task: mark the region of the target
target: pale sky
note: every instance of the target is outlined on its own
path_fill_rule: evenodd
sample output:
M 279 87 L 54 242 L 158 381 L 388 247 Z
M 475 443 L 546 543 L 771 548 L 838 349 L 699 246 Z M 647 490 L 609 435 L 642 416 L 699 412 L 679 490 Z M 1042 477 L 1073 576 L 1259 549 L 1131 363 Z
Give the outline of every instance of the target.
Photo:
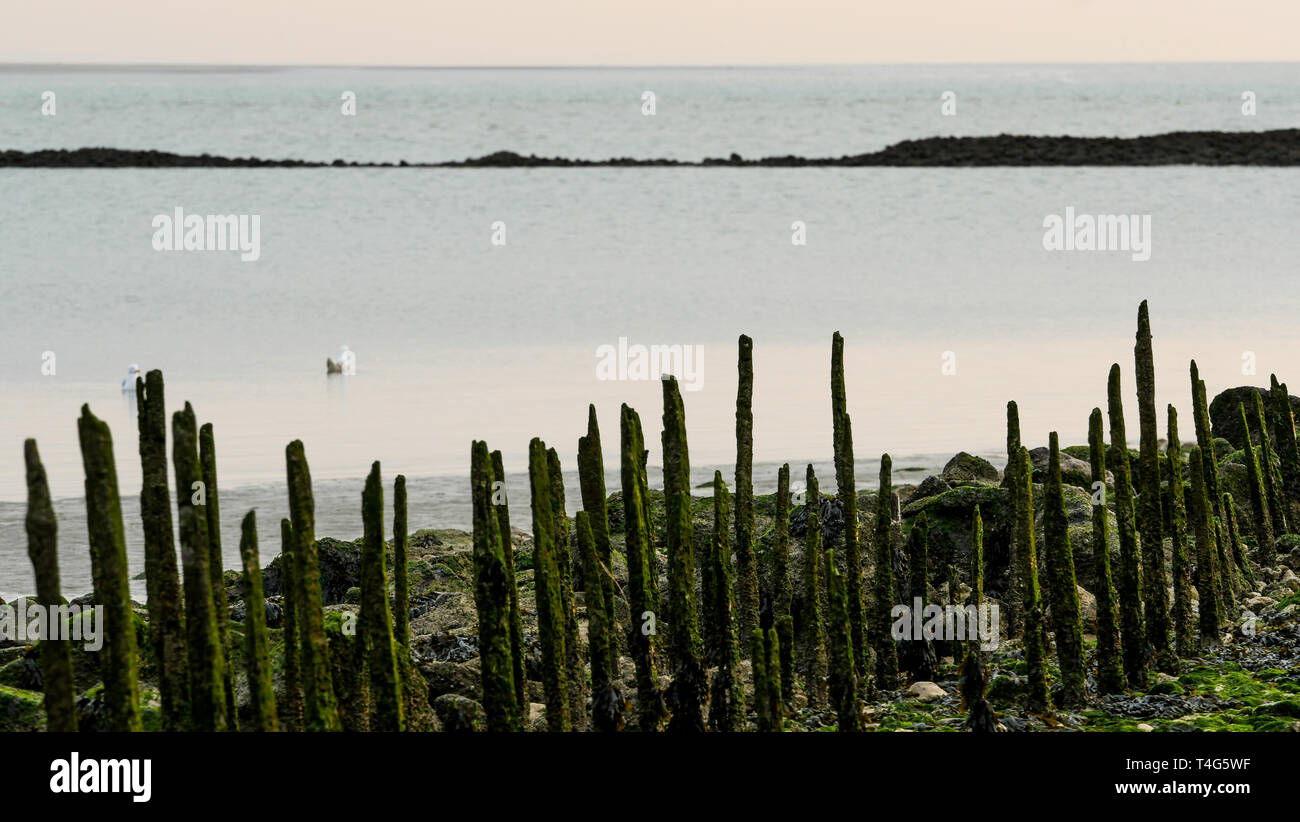
M 944 62 L 1285 61 L 1300 60 L 1300 3 L 1289 0 L 802 0 L 463 0 L 0 0 L 4 9 L 0 37 L 0 62 L 51 62 L 390 65 L 663 65 Z

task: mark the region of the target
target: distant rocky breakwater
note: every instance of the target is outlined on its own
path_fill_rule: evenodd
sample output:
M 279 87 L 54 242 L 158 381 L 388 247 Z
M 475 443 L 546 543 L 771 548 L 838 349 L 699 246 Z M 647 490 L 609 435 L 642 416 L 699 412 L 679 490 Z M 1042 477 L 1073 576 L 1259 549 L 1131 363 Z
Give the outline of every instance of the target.
M 500 151 L 479 157 L 443 162 L 374 162 L 335 160 L 331 162 L 251 157 L 228 157 L 210 154 L 188 155 L 162 151 L 93 147 L 28 151 L 12 150 L 0 151 L 0 167 L 21 168 L 314 168 L 337 167 L 378 168 L 766 167 L 771 168 L 822 167 L 946 167 L 1137 166 L 1193 165 L 1206 166 L 1300 166 L 1300 128 L 1263 131 L 1188 131 L 1136 137 L 1095 137 L 1010 135 L 924 138 L 899 142 L 876 152 L 829 157 L 787 155 L 747 159 L 738 154 L 694 161 L 659 158 L 619 158 L 591 159 L 524 155 L 511 151 Z

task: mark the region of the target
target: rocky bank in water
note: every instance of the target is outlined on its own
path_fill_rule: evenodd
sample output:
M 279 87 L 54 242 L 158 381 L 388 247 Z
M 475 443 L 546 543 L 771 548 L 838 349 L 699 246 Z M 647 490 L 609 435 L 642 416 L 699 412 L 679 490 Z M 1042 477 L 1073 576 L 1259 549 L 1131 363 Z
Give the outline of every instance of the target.
M 662 158 L 620 158 L 592 159 L 523 155 L 506 150 L 475 158 L 433 163 L 335 161 L 329 162 L 249 157 L 232 158 L 209 154 L 185 155 L 162 151 L 88 147 L 69 150 L 0 151 L 0 167 L 53 168 L 245 168 L 398 167 L 423 168 L 656 167 L 898 167 L 1135 166 L 1190 165 L 1217 166 L 1300 166 L 1300 128 L 1252 132 L 1194 131 L 1135 137 L 1090 137 L 1010 135 L 924 138 L 899 142 L 876 152 L 820 158 L 788 155 L 746 159 L 732 152 L 728 157 L 686 161 Z

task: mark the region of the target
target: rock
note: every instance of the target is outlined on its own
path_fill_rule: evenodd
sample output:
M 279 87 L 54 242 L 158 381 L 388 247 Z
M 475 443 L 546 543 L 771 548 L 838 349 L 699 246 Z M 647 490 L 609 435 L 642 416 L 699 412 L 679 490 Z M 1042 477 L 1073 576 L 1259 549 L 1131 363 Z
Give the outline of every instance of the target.
M 907 689 L 906 693 L 921 702 L 926 703 L 935 701 L 946 696 L 947 692 L 937 684 L 931 681 L 919 681 L 914 683 Z
M 526 729 L 537 732 L 546 732 L 548 729 L 545 712 L 547 707 L 542 703 L 530 702 Z
M 1060 459 L 1063 483 L 1081 488 L 1091 493 L 1092 488 L 1091 469 L 1090 463 L 1061 452 Z M 1046 481 L 1050 460 L 1050 450 L 1046 447 L 1039 447 L 1030 450 L 1031 466 L 1034 484 L 1042 484 Z M 1113 488 L 1113 474 L 1108 470 L 1105 477 L 1107 486 Z
M 952 457 L 944 467 L 941 476 L 950 483 L 955 483 L 976 481 L 997 482 L 1001 476 L 998 470 L 986 460 L 963 451 Z
M 1253 612 L 1257 613 L 1265 607 L 1274 604 L 1278 601 L 1271 597 L 1265 596 L 1255 593 L 1247 598 L 1243 604 L 1244 608 Z
M 1215 396 L 1209 405 L 1209 413 L 1214 437 L 1223 439 L 1229 442 L 1234 450 L 1244 448 L 1245 440 L 1242 434 L 1242 426 L 1238 403 L 1244 404 L 1247 412 L 1247 420 L 1252 438 L 1257 442 L 1259 433 L 1251 395 L 1255 390 L 1260 393 L 1267 414 L 1271 420 L 1274 411 L 1272 398 L 1268 387 L 1239 386 L 1235 388 L 1226 389 Z M 1300 415 L 1300 398 L 1293 395 L 1289 398 L 1293 414 Z
M 360 604 L 361 600 L 361 591 L 360 587 L 350 587 L 345 593 L 343 599 L 343 604 Z
M 952 487 L 948 482 L 941 478 L 936 476 L 929 476 L 920 483 L 914 490 L 910 496 L 909 501 L 924 499 L 930 497 L 943 493 L 952 489 Z
M 1080 605 L 1080 613 L 1084 631 L 1088 633 L 1095 633 L 1097 624 L 1097 604 L 1096 597 L 1081 586 L 1076 586 Z
M 432 706 L 445 732 L 476 732 L 484 729 L 486 720 L 484 710 L 479 702 L 454 694 L 444 694 L 433 701 Z
M 420 664 L 418 669 L 428 686 L 428 699 L 432 701 L 445 694 L 453 694 L 477 701 L 482 699 L 481 671 L 478 657 L 464 662 L 455 662 L 437 661 Z
M 1145 723 L 1139 723 L 1136 727 L 1140 732 L 1148 733 L 1154 731 L 1154 727 L 1149 724 Z

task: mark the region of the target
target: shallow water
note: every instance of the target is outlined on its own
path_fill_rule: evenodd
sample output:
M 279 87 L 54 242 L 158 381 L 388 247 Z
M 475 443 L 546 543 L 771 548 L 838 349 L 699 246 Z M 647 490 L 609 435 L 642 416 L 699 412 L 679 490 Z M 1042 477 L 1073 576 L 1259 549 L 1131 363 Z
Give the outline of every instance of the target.
M 303 439 L 317 488 L 318 535 L 359 536 L 359 493 L 372 459 L 410 478 L 411 527 L 466 527 L 468 444 L 477 437 L 502 450 L 510 472 L 525 470 L 528 439 L 542 436 L 572 469 L 589 402 L 596 404 L 612 470 L 620 402 L 640 410 L 654 464 L 658 463 L 659 383 L 597 380 L 597 348 L 619 342 L 703 346 L 701 390 L 684 393 L 696 483 L 733 469 L 736 335 L 754 337 L 756 486 L 770 489 L 779 462 L 816 463 L 830 480 L 829 338 L 843 332 L 860 481 L 872 485 L 881 452 L 935 471 L 957 449 L 1001 455 L 1006 400 L 1018 400 L 1026 444 L 1083 442 L 1089 409 L 1104 402 L 1109 363 L 1123 366 L 1130 432 L 1137 432 L 1131 361 L 1137 303 L 1151 300 L 1159 404 L 1173 403 L 1189 418 L 1188 359 L 1195 356 L 1211 391 L 1300 372 L 1292 295 L 1299 240 L 1293 228 L 1300 169 L 1175 168 L 1087 169 L 0 170 L 0 501 L 0 597 L 31 588 L 23 528 L 22 438 L 37 437 L 59 507 L 65 588 L 76 595 L 88 587 L 76 417 L 83 402 L 113 427 L 134 574 L 140 570 L 135 412 L 118 387 L 128 362 L 165 370 L 169 408 L 188 400 L 216 430 L 228 567 L 237 567 L 237 522 L 247 508 L 258 508 L 265 557 L 277 551 L 286 442 Z M 1249 81 L 1269 104 L 1249 127 L 1293 125 L 1300 117 L 1300 96 L 1277 66 L 1106 67 L 900 69 L 573 71 L 123 73 L 102 75 L 0 71 L 0 104 L 7 113 L 29 105 L 32 89 L 60 87 L 58 122 L 0 117 L 0 147 L 107 145 L 326 159 L 451 159 L 503 148 L 570 155 L 841 154 L 935 133 L 1132 133 L 1243 126 L 1231 89 Z M 230 253 L 154 252 L 151 219 L 180 205 L 192 213 L 260 214 L 263 256 L 251 264 Z M 1122 252 L 1048 252 L 1042 247 L 1043 219 L 1072 205 L 1081 213 L 1151 214 L 1153 256 L 1140 264 Z M 341 82 L 363 76 L 384 101 L 352 123 L 310 115 Z M 327 378 L 321 361 L 345 342 L 358 354 L 356 376 Z M 956 119 L 937 117 L 937 86 L 965 82 Z M 655 119 L 637 114 L 644 76 L 665 88 Z M 517 525 L 528 527 L 526 488 L 514 486 Z M 791 245 L 791 222 L 806 223 L 808 245 Z M 491 245 L 491 223 L 507 224 L 507 245 Z M 1242 376 L 1244 351 L 1254 352 L 1259 376 Z M 56 374 L 42 375 L 45 352 L 56 354 Z M 617 113 L 627 91 L 633 114 Z

